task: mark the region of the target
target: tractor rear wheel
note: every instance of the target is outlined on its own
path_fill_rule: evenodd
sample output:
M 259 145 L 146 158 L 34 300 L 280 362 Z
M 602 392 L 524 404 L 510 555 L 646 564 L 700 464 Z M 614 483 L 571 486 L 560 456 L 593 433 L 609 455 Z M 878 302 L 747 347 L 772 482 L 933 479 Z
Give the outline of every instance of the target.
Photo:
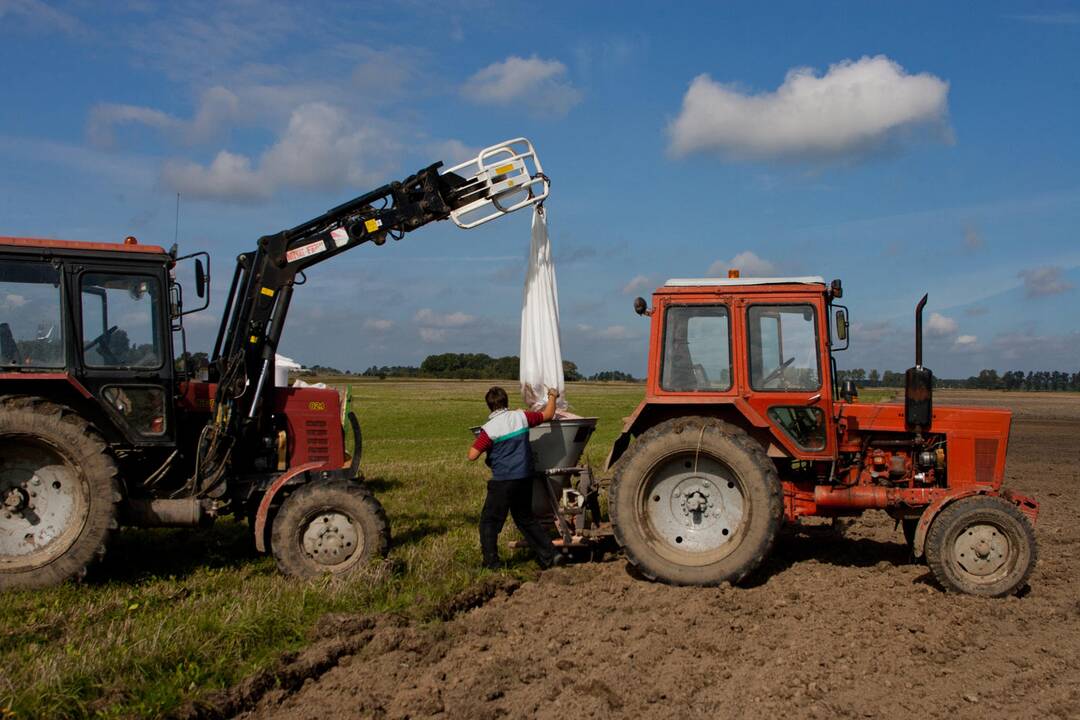
M 112 532 L 116 527 L 117 505 L 121 498 L 116 478 L 117 468 L 103 441 L 84 419 L 65 407 L 34 397 L 11 397 L 0 399 L 0 590 L 52 586 L 69 579 L 81 580 L 90 564 L 103 558 Z
M 939 583 L 949 590 L 990 597 L 1000 597 L 1012 594 L 1024 586 L 1037 560 L 1037 546 L 1032 525 L 1026 516 L 1013 504 L 1000 497 L 973 496 L 960 499 L 947 506 L 933 521 L 927 534 L 925 551 L 928 564 Z
M 287 497 L 274 518 L 271 531 L 271 548 L 279 569 L 286 574 L 301 577 L 313 577 L 325 574 L 344 574 L 364 565 L 373 559 L 385 557 L 389 548 L 390 535 L 388 519 L 380 503 L 364 485 L 350 481 L 312 482 L 302 486 Z
M 680 585 L 714 585 L 726 581 L 735 583 L 757 568 L 772 548 L 783 519 L 782 488 L 775 466 L 757 443 L 741 429 L 713 418 L 690 417 L 666 421 L 652 428 L 637 439 L 619 463 L 610 491 L 609 505 L 615 536 L 631 563 L 646 577 Z

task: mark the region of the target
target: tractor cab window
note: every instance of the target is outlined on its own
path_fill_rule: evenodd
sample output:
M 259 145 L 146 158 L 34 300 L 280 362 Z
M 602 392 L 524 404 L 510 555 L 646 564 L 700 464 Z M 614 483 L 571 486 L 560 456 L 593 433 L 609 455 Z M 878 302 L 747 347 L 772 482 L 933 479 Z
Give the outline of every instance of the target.
M 748 309 L 748 337 L 751 387 L 756 391 L 812 391 L 821 388 L 821 378 L 817 337 L 815 311 L 811 304 L 793 305 L 754 305 Z
M 82 345 L 86 366 L 114 368 L 123 367 L 159 368 L 162 364 L 163 349 L 159 307 L 162 299 L 159 281 L 152 276 L 103 273 L 87 273 L 82 276 L 81 286 L 82 310 Z
M 667 391 L 725 391 L 731 388 L 729 317 L 727 307 L 720 305 L 669 306 L 665 311 L 664 346 L 662 361 L 661 388 Z
M 769 417 L 787 433 L 801 449 L 812 451 L 819 451 L 825 449 L 826 443 L 826 426 L 824 414 L 820 408 L 799 406 L 775 406 L 768 410 Z
M 65 366 L 64 336 L 61 315 L 61 274 L 58 268 L 48 264 L 11 261 L 0 261 L 0 369 L 20 367 L 56 368 Z

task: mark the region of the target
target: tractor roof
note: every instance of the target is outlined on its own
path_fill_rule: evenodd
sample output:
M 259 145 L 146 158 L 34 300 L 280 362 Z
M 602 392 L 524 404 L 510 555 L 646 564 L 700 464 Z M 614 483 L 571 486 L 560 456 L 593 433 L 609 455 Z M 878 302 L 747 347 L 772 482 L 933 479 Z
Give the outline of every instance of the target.
M 25 248 L 46 249 L 76 251 L 102 251 L 149 254 L 166 254 L 165 250 L 159 246 L 124 242 L 120 243 L 110 243 L 33 238 L 0 236 L 0 246 L 13 246 Z
M 687 287 L 720 286 L 774 285 L 779 284 L 825 284 L 825 280 L 819 276 L 801 276 L 799 277 L 774 277 L 768 278 L 764 277 L 728 278 L 674 278 L 666 281 L 665 287 Z

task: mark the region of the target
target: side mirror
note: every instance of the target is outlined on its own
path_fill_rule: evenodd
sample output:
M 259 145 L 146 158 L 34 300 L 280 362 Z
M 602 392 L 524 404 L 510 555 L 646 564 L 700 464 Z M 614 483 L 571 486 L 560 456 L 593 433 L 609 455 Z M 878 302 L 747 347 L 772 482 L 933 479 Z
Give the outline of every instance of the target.
M 840 279 L 835 279 L 831 281 L 830 290 L 830 294 L 832 298 L 838 299 L 843 297 L 843 292 L 842 283 Z
M 650 316 L 652 313 L 648 309 L 646 301 L 641 297 L 636 297 L 633 302 L 634 312 L 640 316 Z
M 206 274 L 201 258 L 196 258 L 194 271 L 195 273 L 196 293 L 199 298 L 204 298 L 206 293 Z
M 846 314 L 843 309 L 837 309 L 835 315 L 836 334 L 838 339 L 846 342 L 848 339 L 848 332 L 849 326 Z

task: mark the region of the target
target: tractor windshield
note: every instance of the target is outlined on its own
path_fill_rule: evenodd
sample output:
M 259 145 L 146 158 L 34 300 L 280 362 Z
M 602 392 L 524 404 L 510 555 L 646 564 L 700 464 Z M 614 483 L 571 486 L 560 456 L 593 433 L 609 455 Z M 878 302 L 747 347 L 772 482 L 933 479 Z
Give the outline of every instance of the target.
M 799 304 L 795 305 L 752 305 L 748 311 L 748 333 L 751 388 L 761 391 L 814 391 L 821 387 L 821 378 L 814 306 Z
M 158 323 L 161 294 L 159 281 L 152 276 L 105 273 L 88 273 L 82 276 L 82 340 L 84 360 L 88 367 L 132 367 L 157 368 L 161 366 L 163 358 L 161 330 Z
M 61 315 L 60 270 L 55 266 L 39 263 L 12 261 L 0 261 L 0 367 L 23 367 L 56 368 L 65 366 L 64 336 Z
M 665 312 L 663 367 L 660 386 L 665 390 L 678 392 L 723 391 L 731 388 L 729 317 L 727 308 L 722 305 L 685 305 L 669 307 Z

